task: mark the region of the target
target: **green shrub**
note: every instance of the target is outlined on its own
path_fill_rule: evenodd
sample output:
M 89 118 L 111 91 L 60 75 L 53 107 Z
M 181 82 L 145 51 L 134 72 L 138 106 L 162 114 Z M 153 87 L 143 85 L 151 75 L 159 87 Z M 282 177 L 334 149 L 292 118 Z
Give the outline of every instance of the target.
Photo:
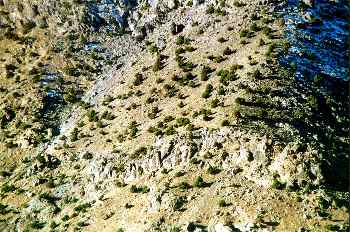
M 201 71 L 200 76 L 201 81 L 206 81 L 208 80 L 208 76 L 213 70 L 208 66 L 203 66 Z
M 186 182 L 182 182 L 178 185 L 178 189 L 179 188 L 182 190 L 187 190 L 191 188 L 192 186 Z
M 30 227 L 33 229 L 40 230 L 38 229 L 43 229 L 45 227 L 46 223 L 47 222 L 42 222 L 38 220 L 33 221 L 31 224 L 30 222 Z
M 206 87 L 205 91 L 202 93 L 202 98 L 208 98 L 210 97 L 213 90 L 213 86 L 210 84 L 209 83 Z
M 220 103 L 219 99 L 216 98 L 212 100 L 211 103 L 211 108 L 215 108 L 218 107 L 219 103 Z
M 201 176 L 198 176 L 195 180 L 193 186 L 199 188 L 205 187 L 206 185 L 206 184 Z
M 138 158 L 146 155 L 147 153 L 147 148 L 143 146 L 135 150 L 131 158 Z
M 176 40 L 176 45 L 182 45 L 189 44 L 190 43 L 190 39 L 186 38 L 183 36 L 178 36 Z
M 161 59 L 161 55 L 159 53 L 156 58 L 156 60 L 153 66 L 153 71 L 156 72 L 162 69 Z
M 185 126 L 189 124 L 190 122 L 191 121 L 187 118 L 180 118 L 176 119 L 176 121 L 177 125 L 181 127 L 181 126 Z
M 227 41 L 225 38 L 221 37 L 216 40 L 220 43 L 223 43 Z
M 133 193 L 148 193 L 150 190 L 148 186 L 140 186 L 138 187 L 134 185 L 133 184 L 130 188 L 130 192 Z
M 235 51 L 231 49 L 228 47 L 226 47 L 223 52 L 223 56 L 224 55 L 228 56 L 234 53 Z
M 224 207 L 228 206 L 228 205 L 224 199 L 220 199 L 218 202 L 219 207 Z
M 135 76 L 135 78 L 133 82 L 134 87 L 135 86 L 138 86 L 142 84 L 144 80 L 144 79 L 142 75 L 143 74 L 137 73 Z
M 214 175 L 215 175 L 221 172 L 221 169 L 219 167 L 213 166 L 209 166 L 208 170 L 207 171 L 209 174 Z
M 244 2 L 236 1 L 235 2 L 234 0 L 233 5 L 237 7 L 242 7 L 246 5 Z
M 272 184 L 272 188 L 279 189 L 277 190 L 281 190 L 285 188 L 286 184 L 279 181 L 278 179 L 274 178 Z
M 215 13 L 215 9 L 213 5 L 214 4 L 211 4 L 207 7 L 206 12 L 206 13 L 211 14 Z
M 15 191 L 17 189 L 14 185 L 6 183 L 4 183 L 1 188 L 1 193 L 7 193 Z
M 98 115 L 96 111 L 95 110 L 91 110 L 87 112 L 87 115 L 89 122 L 97 122 L 98 120 Z
M 81 204 L 75 207 L 74 210 L 74 211 L 80 213 L 78 212 L 83 212 L 83 213 L 87 212 L 87 209 L 91 207 L 91 204 L 89 203 L 85 203 Z
M 223 120 L 221 123 L 221 126 L 225 127 L 230 126 L 230 124 L 229 120 L 225 120 L 227 119 Z
M 220 75 L 220 83 L 224 85 L 224 86 L 228 86 L 230 82 L 238 79 L 238 77 L 236 73 L 235 74 L 235 70 L 229 70 L 221 69 L 217 74 L 219 77 Z

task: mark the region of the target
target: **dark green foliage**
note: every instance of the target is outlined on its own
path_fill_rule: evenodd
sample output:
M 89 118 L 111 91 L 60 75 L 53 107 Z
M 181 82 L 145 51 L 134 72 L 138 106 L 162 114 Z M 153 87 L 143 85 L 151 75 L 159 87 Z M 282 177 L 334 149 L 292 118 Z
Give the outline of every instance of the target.
M 36 220 L 34 221 L 30 224 L 30 227 L 33 229 L 38 229 L 36 230 L 42 229 L 44 228 L 46 224 L 45 222 L 41 222 L 41 221 Z
M 85 203 L 81 204 L 75 207 L 74 210 L 74 211 L 80 213 L 78 212 L 83 212 L 83 213 L 87 212 L 87 209 L 91 207 L 91 204 L 89 203 Z
M 229 203 L 228 205 L 224 199 L 220 199 L 218 203 L 219 207 L 225 207 L 229 205 Z
M 198 176 L 195 180 L 193 186 L 199 188 L 205 187 L 206 185 L 206 184 L 201 176 Z
M 137 73 L 135 76 L 135 78 L 133 82 L 134 87 L 135 86 L 138 86 L 142 84 L 144 80 L 144 79 L 142 75 L 143 74 Z
M 16 187 L 14 185 L 6 183 L 4 183 L 1 188 L 1 193 L 7 193 L 12 192 L 16 190 Z
M 175 173 L 175 177 L 180 177 L 184 175 L 185 173 L 183 171 L 179 171 Z
M 223 43 L 227 41 L 225 38 L 221 37 L 220 38 L 219 37 L 217 41 L 221 43 Z
M 238 1 L 234 1 L 233 5 L 237 7 L 242 7 L 246 5 L 244 2 Z
M 202 93 L 202 98 L 208 98 L 210 97 L 213 90 L 213 86 L 210 84 L 209 83 L 206 87 L 205 91 Z
M 185 60 L 185 58 L 179 55 L 176 55 L 176 58 L 175 58 L 178 65 L 184 72 L 188 72 L 193 70 L 195 67 L 195 66 L 192 62 L 188 61 Z
M 77 128 L 74 128 L 71 133 L 71 142 L 74 142 L 78 140 L 78 134 L 79 132 Z
M 128 127 L 128 128 L 130 131 L 130 136 L 132 137 L 136 137 L 138 131 L 139 131 L 137 127 L 137 122 L 135 121 L 131 121 Z
M 42 192 L 39 196 L 40 201 L 41 200 L 45 200 L 49 203 L 51 204 L 55 204 L 56 200 L 58 200 L 58 199 L 49 193 L 47 192 L 43 193 Z
M 154 119 L 158 116 L 157 115 L 160 111 L 158 107 L 152 107 L 148 113 L 147 115 L 150 119 Z
M 315 110 L 318 109 L 318 105 L 319 105 L 317 97 L 313 96 L 309 96 L 307 100 L 308 104 L 311 108 Z
M 135 150 L 131 158 L 138 158 L 146 155 L 147 153 L 147 148 L 143 146 Z
M 175 199 L 175 202 L 174 202 L 172 207 L 174 211 L 180 211 L 186 202 L 187 202 L 185 198 L 183 197 L 179 197 Z
M 203 66 L 201 71 L 200 76 L 201 81 L 207 81 L 208 79 L 208 75 L 212 72 L 214 71 L 210 68 L 211 67 L 204 65 L 206 66 Z
M 96 111 L 95 110 L 91 110 L 87 112 L 87 115 L 89 122 L 97 122 L 98 120 L 98 115 Z
M 225 120 L 222 121 L 221 126 L 226 127 L 226 126 L 230 126 L 230 122 L 229 121 L 225 119 Z
M 190 120 L 187 118 L 180 118 L 176 119 L 176 121 L 177 125 L 181 127 L 181 126 L 185 126 L 190 123 Z
M 172 97 L 176 96 L 176 94 L 178 91 L 174 85 L 165 84 L 164 87 L 165 92 L 166 90 L 166 96 L 168 97 Z
M 211 101 L 211 106 L 210 104 L 211 108 L 215 108 L 218 107 L 219 103 L 220 103 L 219 99 L 216 98 Z
M 255 23 L 254 23 L 250 26 L 250 30 L 256 32 L 260 30 L 260 27 Z
M 217 74 L 219 77 L 220 75 L 220 83 L 224 85 L 224 86 L 228 86 L 230 82 L 238 79 L 238 78 L 237 74 L 236 74 L 234 69 L 229 70 L 221 69 Z
M 286 185 L 286 184 L 281 182 L 276 178 L 274 178 L 272 184 L 272 188 L 274 188 L 280 190 L 284 189 Z
M 159 53 L 156 58 L 156 60 L 153 66 L 153 71 L 156 72 L 162 69 L 162 63 L 161 56 Z
M 4 215 L 10 212 L 11 210 L 8 209 L 8 205 L 7 205 L 0 203 L 0 215 Z
M 186 73 L 184 76 L 180 77 L 179 77 L 175 75 L 173 76 L 172 80 L 178 82 L 181 86 L 185 86 L 190 84 L 195 78 L 195 77 L 192 73 L 188 72 L 190 73 Z
M 191 40 L 187 38 L 186 38 L 183 36 L 178 36 L 176 40 L 176 45 L 180 45 L 189 44 Z
M 178 189 L 179 188 L 182 190 L 187 190 L 191 188 L 192 186 L 186 182 L 182 182 L 178 185 Z
M 215 9 L 213 5 L 214 4 L 210 4 L 207 8 L 206 13 L 211 14 L 215 13 Z
M 213 166 L 209 166 L 208 170 L 207 171 L 209 174 L 214 175 L 215 175 L 221 172 L 221 169 L 219 167 Z
M 234 53 L 235 51 L 231 49 L 228 47 L 226 47 L 223 52 L 223 56 L 224 55 L 228 56 Z
M 148 193 L 150 190 L 148 186 L 140 186 L 138 187 L 134 185 L 133 184 L 130 188 L 130 192 L 133 193 Z
M 175 128 L 172 126 L 168 127 L 165 131 L 165 134 L 169 136 L 172 135 L 174 135 L 176 132 Z

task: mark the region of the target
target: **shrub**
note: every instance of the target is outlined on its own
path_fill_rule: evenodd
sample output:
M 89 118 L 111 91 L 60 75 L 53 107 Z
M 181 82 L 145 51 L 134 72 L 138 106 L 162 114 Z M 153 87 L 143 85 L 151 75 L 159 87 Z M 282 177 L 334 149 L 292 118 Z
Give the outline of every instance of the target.
M 170 126 L 170 127 L 166 129 L 165 134 L 169 136 L 175 134 L 176 132 L 176 131 L 173 126 Z
M 89 111 L 88 111 L 87 115 L 89 122 L 94 122 L 92 121 L 97 122 L 98 120 L 98 116 L 96 111 L 95 110 L 91 110 Z
M 70 135 L 71 139 L 71 142 L 74 142 L 78 140 L 78 134 L 79 132 L 77 128 L 74 128 L 71 133 L 71 137 Z
M 140 186 L 138 187 L 134 185 L 132 185 L 130 189 L 130 192 L 133 193 L 148 193 L 150 190 L 148 186 Z
M 230 70 L 221 69 L 217 74 L 219 77 L 220 75 L 220 83 L 224 85 L 224 86 L 228 86 L 230 82 L 238 79 L 238 77 L 236 73 L 235 74 L 235 70 L 232 70 L 228 71 Z
M 202 93 L 202 98 L 208 98 L 210 97 L 213 90 L 213 86 L 210 84 L 209 83 L 206 87 L 205 91 Z
M 227 55 L 226 56 L 230 55 L 234 53 L 234 50 L 233 50 L 228 47 L 226 47 L 223 52 L 223 55 Z
M 75 207 L 74 210 L 74 211 L 80 213 L 78 212 L 83 212 L 83 213 L 87 212 L 87 208 L 90 208 L 91 206 L 91 204 L 89 203 L 84 203 L 82 204 L 81 204 Z
M 180 118 L 176 119 L 176 121 L 177 125 L 181 127 L 181 126 L 185 126 L 190 123 L 190 120 L 187 118 Z
M 242 7 L 246 5 L 245 3 L 238 1 L 234 1 L 233 5 L 237 7 Z
M 135 121 L 131 121 L 133 122 L 130 122 L 128 127 L 130 130 L 130 135 L 133 137 L 135 137 L 138 131 L 137 124 L 137 122 Z
M 150 119 L 154 119 L 158 116 L 157 115 L 160 111 L 158 107 L 152 107 L 150 111 L 148 112 L 148 116 Z
M 147 148 L 143 146 L 135 150 L 132 156 L 132 158 L 137 158 L 143 156 L 145 156 L 147 153 Z
M 134 86 L 138 86 L 142 84 L 144 80 L 142 74 L 138 73 L 135 75 L 135 77 L 133 83 Z
M 153 71 L 156 72 L 162 69 L 161 60 L 161 55 L 158 54 L 156 58 L 156 60 L 153 66 Z
M 215 175 L 221 172 L 221 169 L 218 167 L 213 166 L 209 166 L 208 170 L 207 171 L 209 174 L 214 175 Z
M 319 105 L 317 97 L 313 96 L 309 96 L 307 99 L 308 105 L 313 109 L 318 109 L 318 105 Z
M 224 207 L 228 206 L 228 205 L 224 199 L 220 199 L 218 203 L 219 207 Z
M 225 127 L 230 126 L 230 122 L 229 121 L 225 119 L 225 120 L 222 121 L 221 126 Z
M 210 4 L 207 8 L 206 13 L 211 14 L 215 13 L 215 9 L 213 5 L 214 4 Z
M 212 100 L 211 103 L 211 108 L 216 108 L 219 104 L 220 103 L 219 99 L 216 98 Z
M 218 94 L 221 95 L 225 95 L 226 93 L 226 91 L 224 87 L 223 86 L 219 86 Z
M 187 190 L 191 188 L 192 186 L 186 182 L 182 182 L 178 185 L 178 189 L 179 188 L 183 190 Z
M 38 229 L 43 229 L 45 227 L 46 223 L 47 222 L 43 222 L 36 220 L 34 221 L 30 224 L 30 227 L 33 229 L 40 230 Z
M 172 206 L 172 209 L 175 211 L 177 211 L 181 210 L 185 203 L 186 203 L 186 199 L 183 197 L 179 197 L 177 198 L 176 198 Z
M 203 66 L 200 74 L 200 78 L 202 81 L 206 81 L 208 80 L 208 76 L 213 70 L 208 66 Z
M 250 30 L 253 31 L 255 31 L 256 32 L 260 30 L 260 27 L 256 25 L 258 24 L 254 23 L 250 26 Z
M 4 183 L 1 188 L 1 192 L 3 193 L 7 193 L 12 192 L 16 190 L 16 187 L 13 185 L 6 183 Z
M 174 97 L 178 91 L 174 85 L 165 84 L 164 87 L 164 88 L 166 92 L 166 96 L 169 97 Z
M 247 30 L 245 29 L 240 32 L 240 37 L 243 38 L 249 37 L 250 32 Z
M 206 184 L 201 176 L 198 176 L 195 180 L 193 186 L 199 188 L 205 187 L 206 185 Z
M 183 36 L 178 36 L 176 40 L 176 45 L 180 45 L 189 44 L 190 43 L 190 39 L 186 38 Z
M 220 38 L 219 37 L 217 41 L 220 43 L 223 43 L 227 41 L 225 38 L 221 37 Z
M 279 181 L 278 179 L 274 178 L 272 184 L 272 188 L 279 189 L 277 190 L 281 190 L 285 188 L 286 184 Z
M 218 56 L 216 57 L 212 60 L 216 63 L 220 63 L 226 59 L 227 58 L 225 58 L 221 56 Z

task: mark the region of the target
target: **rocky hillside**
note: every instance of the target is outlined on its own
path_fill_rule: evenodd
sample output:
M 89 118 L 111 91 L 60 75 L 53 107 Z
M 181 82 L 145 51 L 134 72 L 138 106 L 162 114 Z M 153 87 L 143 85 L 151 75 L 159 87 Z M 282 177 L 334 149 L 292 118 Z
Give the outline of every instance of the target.
M 350 6 L 346 0 L 241 1 L 233 0 L 214 1 L 172 0 L 168 1 L 60 0 L 34 0 L 16 1 L 0 0 L 0 186 L 0 231 L 202 231 L 219 232 L 244 231 L 347 231 L 349 227 L 349 124 L 349 22 Z

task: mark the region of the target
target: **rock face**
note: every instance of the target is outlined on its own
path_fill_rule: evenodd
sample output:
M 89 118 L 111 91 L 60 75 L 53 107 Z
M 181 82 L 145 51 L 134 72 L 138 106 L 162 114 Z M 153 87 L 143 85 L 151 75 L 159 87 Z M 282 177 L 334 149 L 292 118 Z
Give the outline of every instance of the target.
M 302 187 L 308 184 L 319 185 L 323 179 L 320 168 L 320 160 L 315 152 L 307 146 L 303 148 L 298 144 L 288 144 L 283 146 L 282 150 L 272 150 L 274 146 L 272 140 L 265 137 L 259 138 L 252 135 L 248 137 L 244 136 L 239 132 L 227 129 L 223 129 L 212 132 L 205 129 L 198 131 L 199 138 L 194 140 L 179 136 L 168 139 L 160 137 L 155 142 L 145 157 L 139 160 L 129 161 L 126 165 L 126 171 L 123 177 L 126 182 L 133 181 L 140 178 L 145 175 L 155 172 L 163 168 L 169 169 L 178 166 L 187 166 L 194 159 L 199 160 L 203 166 L 220 165 L 225 169 L 229 170 L 238 167 L 242 169 L 246 178 L 261 186 L 270 187 L 275 175 L 279 176 L 280 180 L 288 186 Z M 215 158 L 206 161 L 205 156 L 210 153 Z M 225 159 L 221 160 L 221 156 L 223 152 L 227 153 Z M 223 149 L 218 152 L 218 147 Z

